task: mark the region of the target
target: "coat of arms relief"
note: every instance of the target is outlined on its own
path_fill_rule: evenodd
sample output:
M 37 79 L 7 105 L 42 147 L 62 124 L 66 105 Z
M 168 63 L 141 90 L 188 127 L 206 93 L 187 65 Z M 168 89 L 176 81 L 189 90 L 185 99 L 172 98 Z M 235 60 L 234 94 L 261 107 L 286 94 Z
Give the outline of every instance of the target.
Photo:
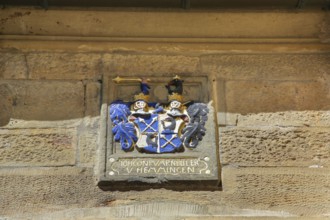
M 99 151 L 99 186 L 104 189 L 119 188 L 128 184 L 132 187 L 151 184 L 155 187 L 183 188 L 196 187 L 202 182 L 204 188 L 206 184 L 213 187 L 219 184 L 219 165 L 215 113 L 212 101 L 212 84 L 206 76 L 201 76 L 182 78 L 178 76 L 172 77 L 164 77 L 150 76 L 149 78 L 115 77 L 104 78 L 104 91 L 103 96 L 104 104 L 101 110 L 101 129 Z
M 126 102 L 119 100 L 115 101 L 110 105 L 109 112 L 113 126 L 112 131 L 115 141 L 120 143 L 121 149 L 126 152 L 137 151 L 141 153 L 157 154 L 174 153 L 179 153 L 197 147 L 199 142 L 203 139 L 206 131 L 205 124 L 208 119 L 209 110 L 206 104 L 202 103 L 196 103 L 192 100 L 184 101 L 183 92 L 183 88 L 184 80 L 176 76 L 165 86 L 168 93 L 168 99 L 166 103 L 161 103 L 153 102 L 150 98 L 149 92 L 150 88 L 148 84 L 149 79 L 138 79 L 135 81 L 140 81 L 140 92 L 134 95 L 134 102 Z

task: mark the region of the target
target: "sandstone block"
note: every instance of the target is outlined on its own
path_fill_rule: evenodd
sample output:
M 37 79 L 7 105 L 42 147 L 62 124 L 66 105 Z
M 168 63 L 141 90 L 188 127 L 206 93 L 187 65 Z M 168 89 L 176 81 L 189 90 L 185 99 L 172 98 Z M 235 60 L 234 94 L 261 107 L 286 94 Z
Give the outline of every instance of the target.
M 319 38 L 320 36 L 321 41 L 325 43 L 329 43 L 330 41 L 330 16 L 328 13 L 325 18 L 323 20 L 321 24 L 320 33 Z
M 228 164 L 242 166 L 293 166 L 316 167 L 330 167 L 330 128 L 283 128 L 277 127 L 273 128 L 265 127 L 256 128 L 252 127 L 247 128 L 237 127 L 232 128 L 220 128 L 220 160 L 222 164 Z
M 99 79 L 100 70 L 101 54 L 69 53 L 31 53 L 27 55 L 27 60 L 29 71 L 29 79 L 73 79 L 77 80 L 90 79 Z
M 86 90 L 85 105 L 86 107 L 85 112 L 85 116 L 95 116 L 100 114 L 101 90 L 101 84 L 97 82 L 88 82 L 86 85 Z
M 0 196 L 1 200 L 0 207 L 0 211 L 1 215 L 8 215 L 15 216 L 19 214 L 24 215 L 23 219 L 27 219 L 27 214 L 34 214 L 39 212 L 48 213 L 62 209 L 81 207 L 89 207 L 98 205 L 107 198 L 111 200 L 113 196 L 100 190 L 95 184 L 93 177 L 93 173 L 92 169 L 69 167 L 60 167 L 56 168 L 19 168 L 7 170 L 5 169 L 1 169 L 0 176 Z M 60 219 L 67 219 L 69 216 L 63 217 Z M 49 217 L 45 217 L 40 219 L 46 219 Z M 32 217 L 31 219 L 36 219 Z
M 118 78 L 113 75 L 105 76 L 103 82 L 103 93 L 102 95 L 103 103 L 109 103 L 115 100 L 133 101 L 135 95 L 141 91 L 139 83 L 137 82 L 134 83 L 125 81 L 125 80 L 134 78 L 145 77 L 147 74 L 139 74 L 141 75 L 136 75 L 120 77 L 124 80 L 119 83 L 115 82 L 113 79 Z M 210 90 L 209 83 L 206 76 L 200 76 L 186 77 L 182 74 L 178 74 L 184 79 L 183 94 L 184 102 L 192 100 L 200 102 L 206 102 L 210 101 Z M 151 87 L 149 93 L 150 101 L 164 103 L 168 102 L 168 92 L 165 86 L 173 79 L 173 76 L 158 76 L 155 74 L 152 76 L 147 76 L 150 81 L 149 86 Z
M 137 10 L 133 12 L 124 10 L 103 11 L 68 10 L 62 11 L 56 10 L 45 13 L 36 9 L 20 9 L 16 8 L 4 8 L 0 16 L 3 22 L 2 34 L 25 35 L 71 36 L 130 37 L 163 37 L 168 38 L 179 37 L 202 38 L 200 37 L 213 38 L 223 38 L 236 36 L 244 38 L 252 37 L 257 38 L 272 38 L 276 37 L 283 38 L 309 38 L 317 36 L 319 32 L 319 25 L 325 17 L 326 13 L 322 13 L 318 11 L 302 11 L 298 13 L 280 10 L 274 11 L 267 10 L 263 11 L 242 11 L 238 13 L 235 11 L 225 11 L 221 13 L 217 11 L 194 11 L 194 13 L 184 13 L 174 10 L 167 10 L 166 12 L 154 11 L 141 11 Z M 165 5 L 171 4 L 175 7 L 179 6 L 177 2 L 167 1 Z M 20 21 L 30 25 L 28 27 L 22 27 Z M 40 21 L 40 17 L 45 18 Z M 237 6 L 236 1 L 233 5 Z M 195 3 L 199 4 L 199 0 Z
M 71 165 L 75 164 L 76 140 L 75 129 L 58 129 L 20 129 L 18 130 L 0 129 L 0 166 L 54 166 Z
M 13 100 L 12 91 L 9 85 L 5 84 L 0 84 L 0 126 L 3 126 L 9 123 L 10 117 L 12 113 L 12 108 Z
M 25 55 L 20 53 L 0 53 L 0 79 L 26 79 L 28 70 L 27 71 L 27 66 L 25 58 Z
M 61 120 L 51 121 L 41 121 L 31 120 L 11 119 L 7 125 L 2 127 L 2 128 L 9 129 L 20 129 L 39 128 L 54 128 L 58 127 L 65 128 L 75 128 L 79 126 L 82 123 L 82 119 Z
M 319 77 L 322 77 L 329 74 L 328 70 L 330 69 L 330 54 L 277 54 L 279 55 L 267 54 L 258 55 L 252 54 L 248 54 L 246 55 L 207 55 L 201 57 L 201 68 L 202 72 L 213 73 L 222 78 L 228 80 L 274 80 L 314 80 Z
M 132 74 L 141 74 L 147 76 L 154 76 L 154 74 L 158 74 L 158 76 L 169 76 L 169 74 L 173 74 L 192 73 L 196 72 L 198 67 L 199 61 L 198 57 L 179 56 L 167 55 L 123 55 L 107 54 L 103 56 L 104 68 L 104 74 L 110 73 L 121 74 L 125 74 L 135 76 Z
M 293 215 L 314 216 L 324 216 L 328 214 L 330 209 L 330 180 L 329 169 L 297 168 L 288 167 L 260 168 L 234 168 L 226 166 L 222 168 L 223 184 L 223 191 L 229 193 L 232 205 L 236 205 L 240 207 L 251 208 L 255 210 L 262 209 L 277 211 L 286 211 Z
M 85 117 L 81 125 L 78 129 L 79 133 L 78 140 L 78 162 L 79 166 L 88 167 L 93 167 L 94 165 L 96 155 L 96 151 L 98 142 L 99 124 L 99 117 L 89 118 L 91 117 Z
M 310 81 L 228 81 L 226 84 L 226 106 L 228 112 L 245 114 L 250 113 L 286 111 L 321 110 L 326 110 L 330 109 L 330 100 L 329 91 L 325 83 Z
M 0 83 L 0 85 L 7 85 L 15 89 L 13 90 L 11 95 L 13 100 L 11 117 L 14 118 L 29 120 L 62 120 L 83 117 L 84 113 L 84 87 L 81 82 L 69 81 L 6 81 Z
M 237 124 L 239 114 L 234 113 L 222 112 L 218 112 L 217 115 L 218 125 L 221 126 L 236 126 Z
M 324 127 L 330 127 L 330 111 L 289 111 L 285 112 L 270 112 L 242 115 L 238 115 L 238 126 L 296 126 L 304 126 L 311 127 L 309 126 Z

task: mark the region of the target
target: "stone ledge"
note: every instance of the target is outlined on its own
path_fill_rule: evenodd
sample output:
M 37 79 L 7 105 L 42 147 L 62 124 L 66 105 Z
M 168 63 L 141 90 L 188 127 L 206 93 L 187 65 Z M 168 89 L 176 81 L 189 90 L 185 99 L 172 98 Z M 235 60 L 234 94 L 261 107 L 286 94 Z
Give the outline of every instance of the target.
M 78 126 L 82 123 L 83 120 L 81 119 L 62 120 L 58 121 L 46 121 L 28 120 L 24 120 L 11 118 L 8 124 L 4 126 L 0 127 L 0 129 L 21 129 L 40 128 L 74 128 Z
M 0 170 L 0 176 L 30 176 L 30 177 L 47 175 L 48 176 L 53 176 L 70 175 L 77 176 L 86 172 L 87 168 L 80 168 L 72 166 L 64 166 L 62 167 L 2 167 Z
M 286 128 L 276 127 L 238 127 L 226 128 L 224 127 L 219 129 L 220 147 L 220 160 L 223 165 L 248 166 L 279 166 L 330 167 L 330 128 L 304 128 L 290 127 Z
M 259 37 L 270 38 L 275 36 L 279 37 L 308 38 L 317 36 L 320 31 L 319 24 L 325 19 L 327 14 L 319 10 L 315 11 L 312 10 L 296 13 L 296 11 L 274 11 L 266 10 L 257 12 L 249 11 L 234 12 L 224 11 L 220 13 L 217 11 L 195 11 L 192 13 L 182 13 L 182 10 L 159 10 L 155 11 L 145 10 L 137 10 L 133 13 L 129 10 L 107 9 L 107 11 L 97 10 L 82 10 L 82 8 L 74 10 L 62 10 L 54 8 L 51 10 L 44 11 L 28 7 L 23 8 L 19 7 L 3 8 L 0 17 L 3 21 L 2 34 L 19 35 L 44 35 L 67 36 L 134 37 L 189 37 L 193 38 L 204 37 L 216 38 L 238 36 L 243 38 L 254 37 Z M 20 26 L 21 22 L 29 24 L 29 28 L 23 28 Z M 186 26 L 193 22 L 194 25 Z M 40 21 L 40 17 L 45 18 Z M 271 21 L 272 25 L 268 25 Z

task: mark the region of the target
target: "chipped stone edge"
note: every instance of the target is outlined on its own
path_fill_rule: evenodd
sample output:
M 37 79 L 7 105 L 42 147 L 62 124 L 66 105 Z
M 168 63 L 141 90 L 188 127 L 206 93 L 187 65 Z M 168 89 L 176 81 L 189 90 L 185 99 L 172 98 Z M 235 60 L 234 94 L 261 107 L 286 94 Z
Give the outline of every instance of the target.
M 100 117 L 99 126 L 99 134 L 97 143 L 96 156 L 95 163 L 94 172 L 96 176 L 96 184 L 104 178 L 105 170 L 105 166 L 106 160 L 105 156 L 107 136 L 107 104 L 103 103 L 101 107 Z

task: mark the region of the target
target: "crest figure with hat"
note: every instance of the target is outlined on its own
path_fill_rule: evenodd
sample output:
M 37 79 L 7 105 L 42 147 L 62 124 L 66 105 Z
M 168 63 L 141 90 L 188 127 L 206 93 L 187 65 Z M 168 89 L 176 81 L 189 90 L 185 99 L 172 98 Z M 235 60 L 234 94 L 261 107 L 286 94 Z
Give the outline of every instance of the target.
M 114 136 L 114 140 L 120 144 L 122 150 L 128 152 L 136 150 L 142 153 L 158 154 L 169 153 L 180 153 L 188 149 L 196 148 L 198 144 L 206 133 L 205 124 L 207 120 L 208 109 L 206 104 L 202 103 L 195 103 L 191 101 L 184 103 L 183 92 L 183 81 L 179 76 L 175 76 L 166 86 L 168 93 L 168 103 L 158 103 L 150 102 L 150 87 L 148 84 L 148 79 L 139 79 L 141 92 L 135 95 L 133 102 L 128 102 L 116 101 L 111 104 L 109 110 L 110 114 L 110 118 L 113 124 L 112 132 Z M 113 80 L 118 80 L 119 77 Z

